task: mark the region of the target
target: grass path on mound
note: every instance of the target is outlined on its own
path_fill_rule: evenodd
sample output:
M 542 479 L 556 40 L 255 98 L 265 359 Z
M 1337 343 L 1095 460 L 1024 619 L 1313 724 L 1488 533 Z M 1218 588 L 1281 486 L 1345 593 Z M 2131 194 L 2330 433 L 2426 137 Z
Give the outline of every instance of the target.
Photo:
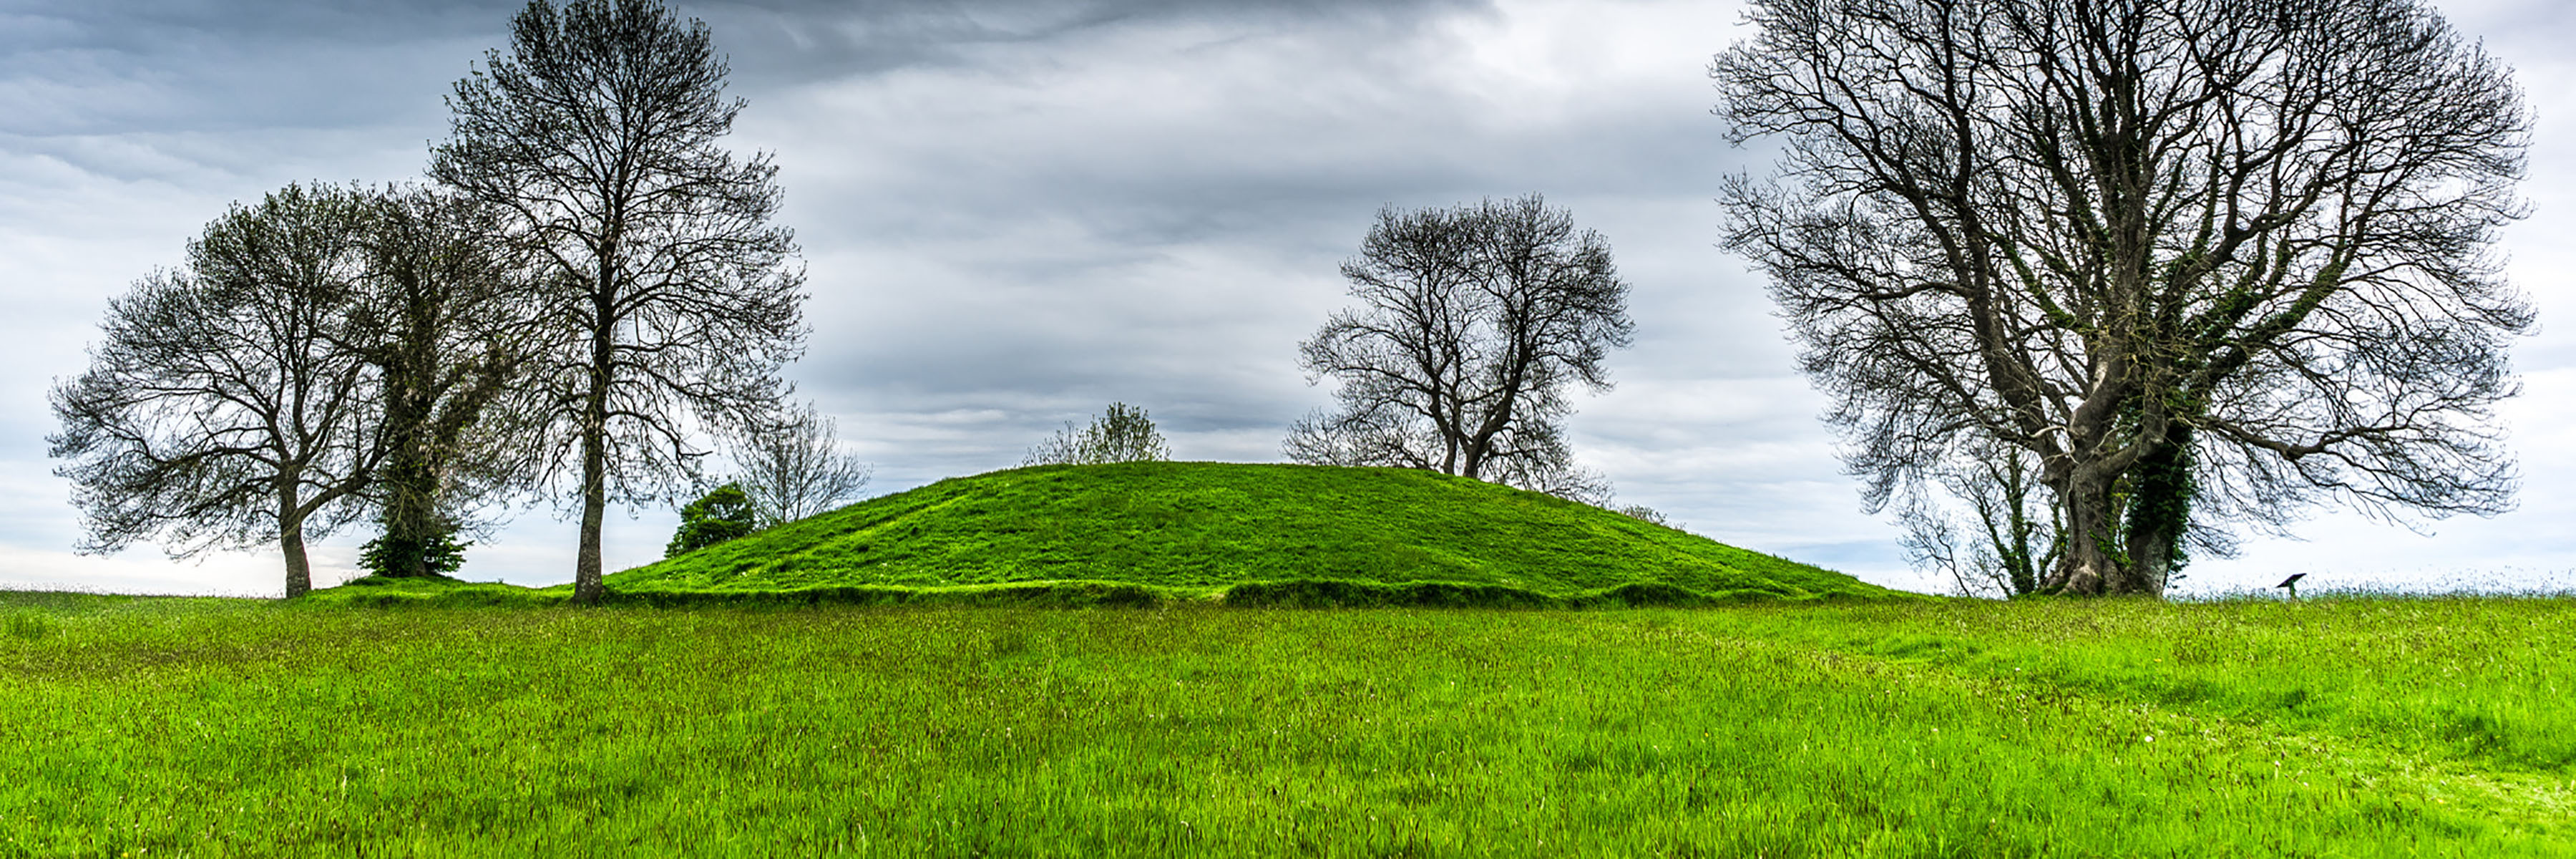
M 2273 606 L 2207 606 L 2209 617 L 2115 604 L 1930 607 L 1823 606 L 1600 612 L 917 609 L 317 611 L 253 603 L 128 600 L 35 605 L 0 597 L 0 855 L 658 855 L 1283 855 L 2564 855 L 2572 849 L 2569 767 L 2379 726 L 2363 702 L 2408 689 L 2379 656 L 2341 646 L 2361 632 L 2463 636 L 2459 648 L 2426 648 L 2410 663 L 2422 686 L 2511 715 L 2528 685 L 2568 683 L 2566 601 L 2488 601 L 2311 610 L 2313 650 L 2265 656 Z M 2246 686 L 2245 695 L 2163 700 L 2141 692 L 2184 677 L 2142 655 L 2195 628 L 2230 655 L 2193 669 Z M 2507 748 L 2560 728 L 2512 715 L 2492 725 Z M 2295 704 L 2268 692 L 2291 670 L 2310 672 L 2314 693 Z M 2528 631 L 2497 653 L 2466 628 Z M 2033 672 L 2042 649 L 2085 671 Z

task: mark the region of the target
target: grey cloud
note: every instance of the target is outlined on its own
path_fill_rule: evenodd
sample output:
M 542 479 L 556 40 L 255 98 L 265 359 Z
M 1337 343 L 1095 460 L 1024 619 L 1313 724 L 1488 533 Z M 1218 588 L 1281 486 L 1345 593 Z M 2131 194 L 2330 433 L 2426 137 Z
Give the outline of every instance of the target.
M 1104 29 L 1209 23 L 1268 28 L 1300 27 L 1328 21 L 1357 29 L 1406 30 L 1432 16 L 1488 6 L 1471 0 L 1243 0 L 1236 2 L 1199 2 L 1192 0 L 1103 0 L 1064 3 L 1059 0 L 992 0 L 988 3 L 935 0 L 848 3 L 819 0 L 815 2 L 751 2 L 688 4 L 683 13 L 707 20 L 745 80 L 762 83 L 800 81 L 879 73 L 899 68 L 968 64 L 976 47 L 1022 45 L 1077 36 Z
M 509 17 L 524 4 L 483 0 L 466 2 L 394 3 L 335 0 L 241 3 L 239 2 L 45 3 L 0 16 L 0 132 L 28 135 L 72 135 L 183 128 L 215 130 L 339 127 L 442 117 L 447 86 L 504 41 Z M 972 3 L 924 2 L 679 4 L 680 14 L 707 20 L 734 66 L 737 91 L 923 66 L 968 64 L 974 47 L 1042 42 L 1110 28 L 1205 22 L 1255 30 L 1336 22 L 1358 30 L 1403 30 L 1428 16 L 1473 7 L 1463 2 L 1058 2 L 1031 0 Z M 401 95 L 396 98 L 346 98 L 351 91 Z
M 1743 378 L 1801 393 L 1758 287 L 1710 246 L 1717 182 L 1741 163 L 1705 110 L 1693 53 L 1678 58 L 1675 85 L 1650 98 L 1612 92 L 1584 99 L 1569 118 L 1530 126 L 1512 110 L 1426 72 L 1453 43 L 1415 33 L 1357 42 L 1319 33 L 1260 34 L 1221 57 L 1198 51 L 1189 39 L 1094 33 L 991 60 L 994 68 L 848 80 L 755 103 L 745 120 L 774 149 L 792 182 L 790 212 L 812 244 L 843 249 L 814 259 L 817 319 L 836 320 L 796 372 L 828 406 L 836 402 L 888 488 L 1013 463 L 1030 442 L 1117 399 L 1151 408 L 1182 454 L 1273 461 L 1286 422 L 1329 399 L 1329 388 L 1307 387 L 1294 362 L 1294 345 L 1343 300 L 1336 265 L 1353 251 L 1380 205 L 1433 206 L 1539 190 L 1609 236 L 1638 292 L 1640 348 L 1614 359 L 1614 375 Z M 1761 537 L 1798 533 L 1797 516 L 1854 519 L 1855 496 L 1841 483 L 1805 504 L 1754 501 L 1746 483 L 1833 468 L 1829 454 L 1710 480 L 1708 449 L 1771 450 L 1770 438 L 1814 438 L 1811 399 L 1779 418 L 1676 432 L 1649 428 L 1658 416 L 1624 414 L 1614 393 L 1574 419 L 1589 461 L 1618 470 L 1627 496 L 1691 515 L 1704 530 Z M 1763 399 L 1711 389 L 1704 394 L 1747 407 Z M 1045 84 L 1019 80 L 1018 68 L 1046 69 Z M 1651 398 L 1655 387 L 1637 384 L 1625 397 Z M 1184 69 L 1158 77 L 1157 61 Z M 1675 468 L 1694 477 L 1653 478 Z
M 788 374 L 839 423 L 852 451 L 876 463 L 878 493 L 1015 464 L 1031 443 L 1118 400 L 1149 408 L 1182 457 L 1271 461 L 1285 423 L 1331 397 L 1300 376 L 1293 349 L 1344 297 L 1337 273 L 1382 205 L 1431 206 L 1538 191 L 1608 237 L 1634 290 L 1637 345 L 1612 357 L 1613 392 L 1581 399 L 1570 425 L 1581 461 L 1610 474 L 1623 493 L 1727 542 L 1909 583 L 1887 524 L 1861 511 L 1757 278 L 1716 248 L 1718 182 L 1769 157 L 1725 145 L 1701 67 L 1736 32 L 1725 9 L 1684 3 L 1278 2 L 813 2 L 682 3 L 682 13 L 706 19 L 734 65 L 733 90 L 751 101 L 730 145 L 774 154 L 810 270 L 812 342 Z M 0 557 L 93 570 L 102 582 L 152 580 L 149 549 L 88 567 L 64 554 L 75 528 L 41 447 L 47 378 L 72 373 L 105 298 L 177 251 L 224 204 L 300 179 L 383 181 L 413 175 L 446 122 L 442 94 L 502 38 L 516 1 L 397 5 L 292 1 L 39 5 L 0 22 L 0 286 L 12 291 L 0 395 L 19 405 L 0 418 L 0 489 L 15 500 Z M 479 547 L 467 575 L 560 582 L 571 564 L 569 527 L 539 508 Z M 671 516 L 658 509 L 609 523 L 611 565 L 657 558 Z M 175 568 L 166 579 L 274 588 L 244 556 Z M 2515 557 L 2564 556 L 2568 541 L 2526 524 Z M 2534 485 L 2572 466 L 2530 459 Z M 2556 228 L 2537 219 L 2511 234 L 2519 242 Z M 2566 503 L 2537 495 L 2533 512 L 2563 516 Z M 2576 353 L 2538 342 L 2532 355 Z
M 1522 92 L 1479 79 L 1457 28 L 1497 24 L 1498 12 L 1467 3 L 1026 3 L 695 4 L 735 63 L 735 91 L 751 99 L 734 146 L 775 152 L 812 274 L 814 342 L 790 376 L 840 422 L 853 450 L 877 463 L 879 492 L 1014 464 L 1031 443 L 1118 400 L 1150 408 L 1183 457 L 1270 461 L 1286 422 L 1330 398 L 1296 370 L 1294 344 L 1343 299 L 1337 273 L 1381 205 L 1430 206 L 1541 190 L 1610 236 L 1650 318 L 1613 372 L 1637 383 L 1576 415 L 1578 439 L 1630 492 L 1712 532 L 1787 545 L 1816 539 L 1793 516 L 1850 509 L 1848 489 L 1812 479 L 1807 417 L 1724 417 L 1679 434 L 1658 424 L 1711 416 L 1652 404 L 1662 378 L 1736 377 L 1779 388 L 1782 352 L 1756 292 L 1707 246 L 1715 181 L 1733 165 L 1694 70 L 1705 48 L 1676 53 L 1671 84 L 1647 95 L 1609 91 L 1525 102 Z M 243 199 L 308 172 L 377 168 L 387 180 L 416 170 L 422 141 L 444 131 L 439 94 L 498 40 L 512 3 L 366 17 L 344 4 L 303 4 L 230 17 L 193 6 L 147 7 L 130 32 L 104 33 L 105 19 L 72 15 L 35 58 L 0 67 L 0 79 L 42 82 L 0 94 L 59 113 L 23 123 L 14 151 L 54 159 L 92 177 L 141 177 Z M 537 513 L 495 537 L 480 569 L 532 582 L 555 578 L 557 524 Z M 642 557 L 668 532 L 654 515 L 611 525 L 611 539 Z M 376 59 L 371 73 L 266 80 L 358 54 Z M 2 539 L 68 545 L 62 516 Z M 1690 392 L 1748 410 L 1769 396 L 1728 393 L 1725 384 Z M 1810 483 L 1800 502 L 1750 501 Z M 278 175 L 283 159 L 303 159 L 310 170 Z
M 480 52 L 465 47 L 502 32 L 508 7 L 496 4 L 230 3 L 75 3 L 20 12 L 0 34 L 0 131 L 32 135 L 345 127 L 444 112 L 438 95 Z M 407 50 L 424 44 L 443 47 L 436 51 Z

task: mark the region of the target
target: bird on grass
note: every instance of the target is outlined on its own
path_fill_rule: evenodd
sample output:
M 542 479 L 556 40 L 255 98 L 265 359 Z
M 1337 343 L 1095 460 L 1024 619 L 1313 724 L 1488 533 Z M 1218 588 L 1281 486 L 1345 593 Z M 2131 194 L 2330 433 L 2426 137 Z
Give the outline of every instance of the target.
M 2291 601 L 2297 601 L 2295 583 L 2306 575 L 2305 572 L 2291 575 L 2282 582 L 2274 587 L 2280 589 L 2287 589 Z

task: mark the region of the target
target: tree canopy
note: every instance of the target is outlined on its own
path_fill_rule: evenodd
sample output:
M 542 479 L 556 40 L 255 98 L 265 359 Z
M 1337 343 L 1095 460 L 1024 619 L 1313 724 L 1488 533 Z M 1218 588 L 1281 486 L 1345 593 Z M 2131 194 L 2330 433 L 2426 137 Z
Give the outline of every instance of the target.
M 525 419 L 534 403 L 522 379 L 546 345 L 523 260 L 499 229 L 497 212 L 469 198 L 431 188 L 396 186 L 369 197 L 368 228 L 361 236 L 367 287 L 350 311 L 365 340 L 351 345 L 376 374 L 385 456 L 365 495 L 378 509 L 382 532 L 361 554 L 361 566 L 375 574 L 399 577 L 451 574 L 463 561 L 458 537 L 477 507 L 521 487 L 528 478 L 535 422 Z
M 536 256 L 543 275 L 533 281 L 560 349 L 531 366 L 527 383 L 545 392 L 547 474 L 570 474 L 582 521 L 575 574 L 576 600 L 590 603 L 602 594 L 601 528 L 611 498 L 635 502 L 663 499 L 692 476 L 705 430 L 740 426 L 770 411 L 786 392 L 777 369 L 802 351 L 801 272 L 791 230 L 769 223 L 780 203 L 774 168 L 765 154 L 740 162 L 719 144 L 746 103 L 724 95 L 727 69 L 702 21 L 683 21 L 658 0 L 532 0 L 512 21 L 510 42 L 454 87 L 450 137 L 433 150 L 432 177 L 500 211 L 506 233 Z
M 1729 186 L 1727 246 L 1756 262 L 1799 343 L 1805 372 L 1837 401 L 1831 415 L 1873 509 L 1994 443 L 2028 453 L 2062 527 L 2058 559 L 2038 589 L 2070 593 L 2159 593 L 2184 548 L 2221 549 L 2238 526 L 2281 528 L 2305 506 L 2336 500 L 2387 516 L 2499 512 L 2516 484 L 2490 409 L 2515 391 L 2505 348 L 2533 319 L 2488 252 L 2499 227 L 2515 217 L 2528 120 L 2509 72 L 2412 0 L 1757 0 L 1748 15 L 1761 32 L 1718 56 L 1712 68 L 1735 139 L 1780 142 L 1779 178 Z
M 1634 327 L 1626 312 L 1627 284 L 1618 277 L 1607 242 L 1598 232 L 1576 229 L 1571 214 L 1536 195 L 1442 209 L 1382 210 L 1357 256 L 1340 267 L 1357 307 L 1335 312 L 1299 352 L 1310 382 L 1333 378 L 1340 407 L 1298 420 L 1282 447 L 1292 461 L 1422 468 L 1565 494 L 1605 496 L 1598 480 L 1575 469 L 1561 429 L 1572 384 L 1602 391 L 1610 386 L 1605 363 L 1609 349 L 1627 345 Z
M 286 595 L 299 596 L 312 586 L 306 542 L 352 519 L 358 508 L 344 502 L 365 487 L 385 451 L 371 368 L 350 345 L 371 339 L 347 310 L 361 303 L 365 260 L 357 242 L 366 231 L 365 196 L 351 189 L 291 184 L 251 206 L 235 205 L 188 245 L 184 268 L 148 275 L 110 306 L 86 373 L 52 389 L 52 408 L 62 428 L 48 440 L 89 532 L 82 551 L 107 554 L 141 539 L 158 539 L 173 557 L 275 541 L 284 555 Z

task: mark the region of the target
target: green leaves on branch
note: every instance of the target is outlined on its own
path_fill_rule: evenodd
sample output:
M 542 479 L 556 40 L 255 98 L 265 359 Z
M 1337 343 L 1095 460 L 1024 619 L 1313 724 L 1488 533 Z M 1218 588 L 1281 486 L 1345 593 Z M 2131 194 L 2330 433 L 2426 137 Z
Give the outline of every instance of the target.
M 667 558 L 749 535 L 759 530 L 760 516 L 750 497 L 739 483 L 726 483 L 681 509 L 681 524 L 666 548 Z
M 472 543 L 456 540 L 452 531 L 423 538 L 404 538 L 388 534 L 377 537 L 362 546 L 357 566 L 371 575 L 390 577 L 412 577 L 416 576 L 453 577 L 464 564 L 464 550 Z

